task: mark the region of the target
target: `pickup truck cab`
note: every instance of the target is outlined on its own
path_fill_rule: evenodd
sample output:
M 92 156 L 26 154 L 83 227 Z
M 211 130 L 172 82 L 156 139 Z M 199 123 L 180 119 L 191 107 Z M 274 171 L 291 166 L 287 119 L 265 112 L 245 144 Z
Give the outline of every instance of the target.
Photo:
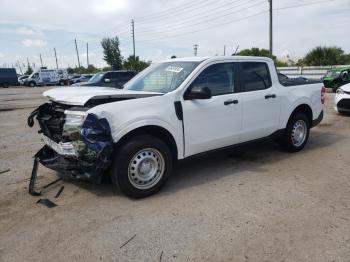
M 103 87 L 96 88 L 86 87 L 58 88 L 47 91 L 43 94 L 51 101 L 42 105 L 29 116 L 28 125 L 33 126 L 35 116 L 39 123 L 45 145 L 36 155 L 45 166 L 76 178 L 100 182 L 104 174 L 108 174 L 121 191 L 131 197 L 145 197 L 159 191 L 172 171 L 173 164 L 177 161 L 206 152 L 272 138 L 278 141 L 284 149 L 294 153 L 302 149 L 308 141 L 310 129 L 322 120 L 325 91 L 321 84 L 286 86 L 280 84 L 273 61 L 268 58 L 231 56 L 233 57 L 201 57 L 173 59 L 152 65 L 127 83 L 123 89 Z

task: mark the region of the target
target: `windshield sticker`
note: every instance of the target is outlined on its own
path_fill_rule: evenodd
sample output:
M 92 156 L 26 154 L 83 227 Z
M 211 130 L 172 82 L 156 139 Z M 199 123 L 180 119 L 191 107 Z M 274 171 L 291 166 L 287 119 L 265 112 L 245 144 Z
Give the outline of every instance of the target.
M 169 66 L 164 70 L 170 72 L 180 73 L 183 69 L 182 67 L 170 66 Z

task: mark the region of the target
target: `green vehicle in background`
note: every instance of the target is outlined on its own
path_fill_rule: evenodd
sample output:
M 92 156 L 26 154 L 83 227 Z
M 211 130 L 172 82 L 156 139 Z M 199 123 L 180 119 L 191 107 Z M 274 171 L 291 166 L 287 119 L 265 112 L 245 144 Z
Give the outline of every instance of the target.
M 327 72 L 323 79 L 324 86 L 327 88 L 332 88 L 333 92 L 337 92 L 335 91 L 341 86 L 345 84 L 350 82 L 350 68 L 335 68 L 337 69 L 332 69 Z

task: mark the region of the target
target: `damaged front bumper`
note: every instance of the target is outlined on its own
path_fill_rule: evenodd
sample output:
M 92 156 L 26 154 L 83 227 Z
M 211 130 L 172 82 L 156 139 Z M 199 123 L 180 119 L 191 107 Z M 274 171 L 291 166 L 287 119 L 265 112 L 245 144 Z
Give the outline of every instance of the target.
M 41 164 L 46 167 L 57 171 L 72 178 L 86 180 L 96 183 L 100 183 L 104 172 L 110 166 L 113 149 L 113 144 L 110 127 L 106 119 L 99 119 L 96 115 L 85 113 L 89 108 L 69 107 L 53 103 L 48 103 L 41 106 L 37 109 L 29 116 L 28 121 L 29 126 L 33 126 L 34 122 L 33 119 L 35 116 L 40 126 L 40 133 L 42 133 L 42 138 L 45 145 L 35 156 Z

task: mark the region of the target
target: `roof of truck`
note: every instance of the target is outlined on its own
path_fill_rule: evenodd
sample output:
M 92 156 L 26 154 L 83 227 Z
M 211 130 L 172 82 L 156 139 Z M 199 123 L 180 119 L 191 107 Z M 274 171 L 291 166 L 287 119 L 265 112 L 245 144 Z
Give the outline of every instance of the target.
M 271 61 L 273 60 L 267 57 L 249 56 L 219 56 L 205 57 L 201 57 L 195 56 L 193 57 L 184 57 L 180 58 L 168 59 L 162 62 L 201 62 L 207 60 L 213 61 L 222 60 L 256 60 Z

